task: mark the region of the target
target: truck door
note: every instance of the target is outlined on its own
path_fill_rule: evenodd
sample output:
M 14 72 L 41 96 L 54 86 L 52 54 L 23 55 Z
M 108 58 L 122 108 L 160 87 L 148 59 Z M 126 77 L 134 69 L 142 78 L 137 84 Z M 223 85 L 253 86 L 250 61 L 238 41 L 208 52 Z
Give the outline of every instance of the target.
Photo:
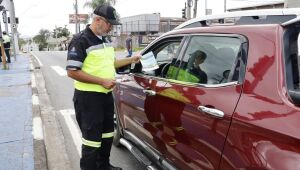
M 242 47 L 245 42 L 245 38 L 235 35 L 228 35 L 224 36 L 214 35 L 193 35 L 189 40 L 179 65 L 175 65 L 169 68 L 167 73 L 166 80 L 157 80 L 158 85 L 162 81 L 167 82 L 165 86 L 158 87 L 156 93 L 156 101 L 155 103 L 157 116 L 161 121 L 161 126 L 157 128 L 156 137 L 161 150 L 164 150 L 164 156 L 180 169 L 218 169 L 223 147 L 231 120 L 232 115 L 239 99 L 242 88 L 239 79 L 241 71 L 244 67 L 241 61 L 242 51 Z M 175 74 L 173 68 L 177 71 Z M 175 79 L 172 75 L 176 75 Z
M 154 53 L 159 66 L 159 68 L 155 70 L 143 70 L 140 64 L 136 65 L 131 74 L 123 76 L 118 86 L 120 96 L 118 100 L 119 106 L 118 105 L 121 120 L 127 132 L 129 132 L 135 136 L 140 139 L 145 143 L 156 149 L 160 152 L 160 145 L 158 146 L 156 145 L 159 140 L 156 135 L 162 125 L 160 122 L 160 119 L 156 105 L 156 98 L 155 91 L 166 85 L 166 81 L 161 81 L 163 74 L 169 66 L 172 61 L 176 61 L 181 47 L 183 36 L 173 37 L 164 39 L 159 41 L 151 46 L 145 53 L 150 51 Z

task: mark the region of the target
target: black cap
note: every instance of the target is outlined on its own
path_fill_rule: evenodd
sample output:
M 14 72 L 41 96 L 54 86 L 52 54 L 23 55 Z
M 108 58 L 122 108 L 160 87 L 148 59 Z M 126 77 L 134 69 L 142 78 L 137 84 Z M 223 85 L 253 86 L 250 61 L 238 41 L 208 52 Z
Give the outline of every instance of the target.
M 112 6 L 106 5 L 102 5 L 98 6 L 94 11 L 94 15 L 95 13 L 96 15 L 104 17 L 105 19 L 113 25 L 120 25 L 122 24 L 117 21 L 116 12 L 116 11 Z

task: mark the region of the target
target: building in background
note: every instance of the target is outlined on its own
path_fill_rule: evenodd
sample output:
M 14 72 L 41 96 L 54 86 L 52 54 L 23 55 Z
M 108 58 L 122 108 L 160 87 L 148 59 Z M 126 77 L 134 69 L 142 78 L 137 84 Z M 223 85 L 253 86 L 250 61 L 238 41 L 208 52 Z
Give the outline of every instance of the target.
M 123 47 L 125 43 L 126 38 L 129 34 L 133 34 L 133 46 L 143 46 L 148 44 L 160 35 L 173 29 L 177 26 L 186 21 L 187 20 L 182 18 L 162 17 L 161 18 L 160 13 L 155 13 L 151 14 L 143 14 L 127 17 L 121 18 L 120 21 L 123 24 L 120 26 L 114 27 L 113 32 L 113 36 L 119 36 L 115 45 L 119 47 Z M 249 5 L 226 9 L 229 12 L 245 10 L 265 9 L 286 8 L 293 8 L 300 7 L 300 0 L 279 0 L 271 2 L 260 2 L 253 5 Z
M 242 6 L 234 8 L 228 8 L 227 11 L 229 12 L 238 11 L 249 10 L 266 9 L 283 8 L 284 8 L 285 1 L 283 0 L 279 1 L 273 2 L 261 2 L 254 5 L 250 5 Z
M 155 13 L 153 14 L 144 14 L 127 17 L 121 18 L 120 21 L 123 24 L 119 27 L 115 27 L 114 29 L 114 33 L 113 34 L 117 33 L 119 31 L 120 35 L 119 33 L 120 38 L 117 41 L 118 46 L 122 47 L 125 43 L 126 38 L 129 34 L 133 35 L 133 46 L 144 46 L 148 44 L 160 35 L 173 29 L 177 26 L 186 21 L 185 19 L 180 18 L 164 17 L 160 17 L 160 13 Z
M 242 6 L 234 8 L 230 8 L 226 10 L 230 12 L 236 11 L 247 10 L 262 9 L 266 9 L 283 8 L 299 8 L 300 6 L 300 0 L 277 0 L 279 1 L 269 2 L 263 2 L 257 3 L 254 5 L 250 5 Z
M 182 23 L 186 21 L 186 19 L 182 18 L 166 17 L 161 17 L 160 20 L 159 31 L 160 33 L 164 33 L 174 29 L 176 27 Z
M 285 0 L 285 2 L 284 6 L 287 8 L 291 8 L 300 7 L 300 0 Z
M 39 51 L 39 49 L 38 44 L 34 43 L 35 42 L 31 39 L 27 39 L 26 43 L 27 41 L 27 43 L 21 46 L 21 49 L 23 53 L 26 53 L 32 51 Z
M 121 18 L 120 21 L 122 23 L 121 28 L 121 34 L 129 33 L 135 35 L 141 35 L 156 34 L 159 32 L 160 14 L 156 13 L 152 14 L 144 14 L 127 17 Z

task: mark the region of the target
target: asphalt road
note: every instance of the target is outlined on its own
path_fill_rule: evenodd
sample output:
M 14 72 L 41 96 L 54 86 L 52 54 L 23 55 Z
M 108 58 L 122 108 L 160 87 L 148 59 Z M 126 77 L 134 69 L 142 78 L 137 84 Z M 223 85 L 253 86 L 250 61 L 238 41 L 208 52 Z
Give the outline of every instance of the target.
M 72 169 L 79 170 L 80 149 L 81 145 L 81 134 L 76 122 L 72 100 L 74 88 L 73 87 L 73 80 L 67 77 L 65 69 L 66 61 L 66 51 L 47 51 L 43 52 L 31 52 L 39 62 L 43 73 L 46 85 L 47 90 L 53 107 L 59 120 L 63 133 L 65 139 L 65 143 L 67 150 L 68 155 L 71 163 Z M 119 166 L 123 168 L 123 170 L 142 170 L 146 168 L 141 164 L 133 157 L 129 151 L 124 148 L 117 148 L 113 146 L 111 154 L 111 163 L 116 166 Z M 116 53 L 117 57 L 125 56 L 127 52 L 122 52 L 120 53 Z

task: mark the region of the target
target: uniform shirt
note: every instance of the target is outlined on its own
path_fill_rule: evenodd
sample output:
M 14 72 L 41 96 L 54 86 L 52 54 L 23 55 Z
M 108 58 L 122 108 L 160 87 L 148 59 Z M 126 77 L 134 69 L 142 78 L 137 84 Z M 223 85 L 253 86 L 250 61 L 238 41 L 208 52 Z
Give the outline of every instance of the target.
M 11 40 L 9 36 L 7 35 L 3 35 L 3 40 L 4 48 L 10 48 L 10 40 Z
M 196 76 L 196 77 L 200 79 L 198 83 L 205 84 L 207 84 L 207 74 L 199 67 L 194 67 L 190 70 L 190 74 L 191 73 Z
M 89 47 L 105 43 L 109 43 L 107 42 L 105 37 L 97 37 L 92 31 L 89 27 L 89 25 L 88 25 L 85 30 L 75 35 L 71 41 L 68 48 L 67 61 L 66 69 L 69 70 L 81 70 L 82 66 L 84 61 L 87 56 L 87 50 Z

